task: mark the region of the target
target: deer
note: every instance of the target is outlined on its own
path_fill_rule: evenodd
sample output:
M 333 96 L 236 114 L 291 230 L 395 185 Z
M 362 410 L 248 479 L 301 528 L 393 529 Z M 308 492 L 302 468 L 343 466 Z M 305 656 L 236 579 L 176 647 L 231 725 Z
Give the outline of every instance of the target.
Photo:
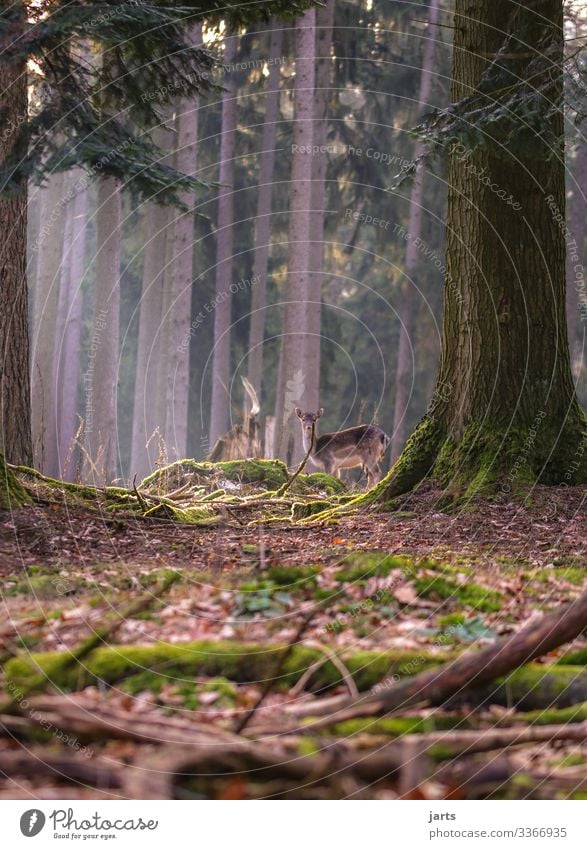
M 296 407 L 295 412 L 301 422 L 304 448 L 313 464 L 327 473 L 340 478 L 340 469 L 361 466 L 367 474 L 369 488 L 376 485 L 381 479 L 380 463 L 390 442 L 390 437 L 378 426 L 364 424 L 338 431 L 316 436 L 316 422 L 323 414 L 323 407 L 315 413 L 303 411 Z

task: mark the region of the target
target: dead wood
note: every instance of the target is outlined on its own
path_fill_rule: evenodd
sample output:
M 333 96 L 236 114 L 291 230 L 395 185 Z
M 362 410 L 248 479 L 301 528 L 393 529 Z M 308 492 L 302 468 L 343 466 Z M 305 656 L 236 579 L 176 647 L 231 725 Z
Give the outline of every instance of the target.
M 11 751 L 0 751 L 0 776 L 9 779 L 19 776 L 26 778 L 48 777 L 52 779 L 63 779 L 98 788 L 120 788 L 122 784 L 122 768 L 95 756 L 84 758 L 65 752 L 52 753 L 45 748 Z

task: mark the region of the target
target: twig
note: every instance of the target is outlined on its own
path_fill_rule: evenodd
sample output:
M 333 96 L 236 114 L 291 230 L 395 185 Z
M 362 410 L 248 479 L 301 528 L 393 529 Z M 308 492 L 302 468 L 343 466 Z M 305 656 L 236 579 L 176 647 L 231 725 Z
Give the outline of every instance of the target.
M 282 497 L 294 481 L 304 469 L 312 451 L 315 437 L 315 422 L 312 426 L 310 445 L 306 454 L 299 466 L 293 475 L 285 482 L 280 489 L 275 492 L 275 498 Z
M 139 492 L 136 485 L 136 481 L 137 475 L 135 474 L 133 481 L 133 492 L 137 499 L 140 507 L 144 514 L 149 508 L 147 504 L 142 496 Z
M 317 649 L 322 652 L 325 656 L 316 660 L 305 672 L 290 691 L 290 696 L 295 697 L 301 694 L 314 673 L 329 661 L 335 666 L 340 673 L 349 691 L 350 697 L 359 697 L 359 692 L 351 674 L 343 662 L 332 649 L 316 641 L 308 641 L 306 644 Z
M 236 723 L 234 729 L 235 733 L 240 734 L 250 722 L 261 705 L 271 690 L 275 681 L 279 676 L 294 647 L 300 640 L 310 623 L 322 605 L 318 604 L 305 616 L 288 645 L 278 658 L 272 675 L 268 676 L 261 693 L 253 707 L 245 714 L 243 718 Z

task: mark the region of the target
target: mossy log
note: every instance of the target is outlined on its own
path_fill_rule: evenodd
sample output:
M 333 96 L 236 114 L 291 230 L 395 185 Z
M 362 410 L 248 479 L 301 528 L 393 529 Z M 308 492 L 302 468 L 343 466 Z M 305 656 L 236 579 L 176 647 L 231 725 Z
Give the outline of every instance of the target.
M 260 485 L 265 489 L 276 489 L 285 483 L 288 478 L 287 468 L 283 462 L 278 460 L 255 459 L 235 460 L 216 463 L 195 461 L 190 459 L 177 461 L 154 472 L 143 480 L 139 486 L 140 490 L 159 492 L 168 492 L 181 486 L 187 482 L 212 484 L 220 478 L 236 483 Z
M 5 687 L 11 693 L 16 688 L 30 693 L 41 679 L 45 685 L 49 681 L 64 690 L 73 691 L 98 682 L 113 684 L 125 681 L 125 689 L 135 693 L 145 689 L 158 690 L 165 682 L 190 683 L 196 677 L 222 676 L 237 683 L 262 683 L 273 677 L 276 661 L 285 646 L 217 641 L 201 641 L 191 643 L 148 646 L 119 646 L 98 648 L 82 662 L 72 664 L 71 652 L 48 652 L 10 659 L 5 666 Z M 487 686 L 470 692 L 457 703 L 477 704 L 492 703 L 528 710 L 552 707 L 563 708 L 587 700 L 587 671 L 571 666 L 530 664 Z M 361 651 L 342 654 L 342 660 L 361 692 L 374 688 L 381 694 L 387 685 L 434 667 L 448 657 L 410 652 L 386 652 Z M 324 661 L 324 654 L 317 649 L 301 645 L 293 648 L 275 684 L 279 688 L 287 688 L 295 684 L 308 668 L 317 661 Z M 309 684 L 310 691 L 319 692 L 341 683 L 341 672 L 331 661 L 325 661 L 316 670 Z
M 193 681 L 194 676 L 222 676 L 238 683 L 263 682 L 273 675 L 277 658 L 286 646 L 222 641 L 200 641 L 191 643 L 147 646 L 117 646 L 98 649 L 85 659 L 84 664 L 72 669 L 66 659 L 71 657 L 69 652 L 49 652 L 11 659 L 5 666 L 5 684 L 27 689 L 40 672 L 63 690 L 75 690 L 100 681 L 111 684 L 126 680 L 130 690 L 161 686 L 167 678 L 179 683 Z M 344 662 L 360 690 L 366 690 L 391 675 L 405 675 L 434 665 L 438 660 L 437 656 L 420 653 L 359 651 L 344 657 Z M 293 685 L 312 663 L 325 658 L 320 650 L 301 645 L 294 647 L 275 685 L 285 687 Z M 316 671 L 310 683 L 311 690 L 316 691 L 341 683 L 341 673 L 330 661 L 326 661 Z

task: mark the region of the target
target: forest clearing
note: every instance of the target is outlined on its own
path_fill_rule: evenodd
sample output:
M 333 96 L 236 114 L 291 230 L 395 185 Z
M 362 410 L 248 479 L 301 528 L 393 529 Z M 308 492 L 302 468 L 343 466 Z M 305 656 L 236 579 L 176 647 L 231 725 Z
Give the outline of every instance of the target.
M 585 379 L 587 174 L 586 3 L 581 0 L 338 0 L 250 3 L 19 0 L 0 4 L 0 813 L 25 800 L 10 838 L 140 839 L 72 819 L 85 811 L 153 814 L 152 838 L 184 844 L 189 812 L 164 822 L 171 802 L 374 800 L 422 804 L 422 825 L 455 818 L 453 803 L 481 823 L 480 802 L 513 802 L 517 825 L 539 833 L 480 836 L 581 840 L 578 803 L 587 801 L 587 384 Z M 350 831 L 326 832 L 323 818 L 314 839 L 350 840 Z M 466 836 L 431 832 L 426 841 Z

